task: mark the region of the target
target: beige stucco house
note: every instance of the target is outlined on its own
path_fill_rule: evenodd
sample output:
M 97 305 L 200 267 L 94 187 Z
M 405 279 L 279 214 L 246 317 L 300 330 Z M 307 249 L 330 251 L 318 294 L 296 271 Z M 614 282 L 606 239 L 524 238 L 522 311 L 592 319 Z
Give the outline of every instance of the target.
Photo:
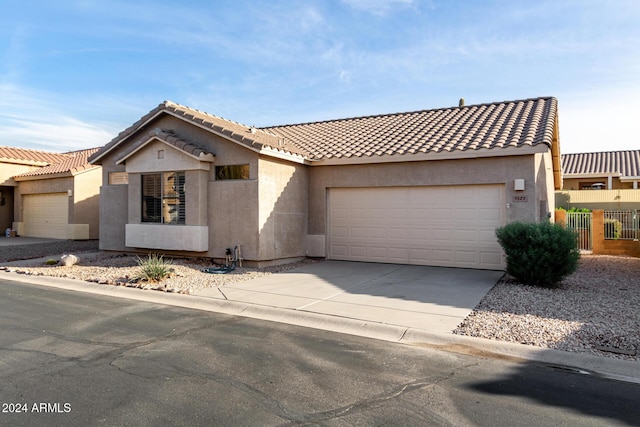
M 556 193 L 556 207 L 618 210 L 633 210 L 640 209 L 640 150 L 617 151 L 562 154 L 561 159 L 563 174 L 563 189 Z
M 100 249 L 156 251 L 223 259 L 227 249 L 240 245 L 244 261 L 264 265 L 308 256 L 342 260 L 500 269 L 506 264 L 493 230 L 511 221 L 542 221 L 554 212 L 554 190 L 561 188 L 556 98 L 542 98 L 261 128 L 251 127 L 166 101 L 117 136 L 88 160 L 102 167 L 102 185 L 100 193 Z
M 89 164 L 87 160 L 90 155 L 96 152 L 97 148 L 65 153 L 50 153 L 41 151 L 7 147 L 0 147 L 0 191 L 2 195 L 0 202 L 0 225 L 3 231 L 7 228 L 13 228 L 19 236 L 82 240 L 87 239 L 97 239 L 99 235 L 99 192 L 102 176 L 99 166 Z

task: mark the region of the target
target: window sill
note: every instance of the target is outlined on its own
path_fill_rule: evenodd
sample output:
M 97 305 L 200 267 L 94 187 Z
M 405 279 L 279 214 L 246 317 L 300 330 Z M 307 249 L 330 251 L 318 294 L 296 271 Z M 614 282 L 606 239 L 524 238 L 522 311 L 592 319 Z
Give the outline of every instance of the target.
M 184 251 L 205 252 L 208 250 L 208 226 L 171 225 L 148 223 L 142 224 L 126 224 L 125 231 L 125 243 L 126 247 L 154 249 Z

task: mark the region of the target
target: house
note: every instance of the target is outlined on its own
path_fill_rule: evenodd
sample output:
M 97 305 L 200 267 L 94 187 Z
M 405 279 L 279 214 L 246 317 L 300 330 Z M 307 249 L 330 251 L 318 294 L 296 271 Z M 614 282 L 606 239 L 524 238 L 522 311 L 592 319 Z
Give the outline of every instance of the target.
M 615 210 L 640 209 L 640 192 L 638 186 L 640 179 L 640 150 L 628 150 L 626 151 L 618 151 L 566 154 L 561 155 L 561 161 L 563 173 L 563 190 L 556 193 L 556 206 L 566 208 L 611 209 Z
M 87 239 L 95 239 L 99 237 L 98 201 L 102 175 L 99 166 L 88 164 L 88 157 L 97 151 L 97 148 L 66 153 L 50 153 L 41 151 L 7 147 L 0 147 L 0 174 L 2 198 L 6 204 L 0 206 L 0 226 L 15 229 L 19 236 L 82 240 Z
M 100 247 L 104 250 L 150 250 L 223 259 L 228 248 L 240 246 L 244 260 L 259 266 L 284 262 L 306 256 L 345 260 L 447 266 L 502 270 L 506 262 L 495 237 L 495 228 L 512 221 L 540 221 L 554 215 L 554 189 L 561 189 L 561 178 L 556 98 L 541 98 L 260 128 L 254 128 L 165 100 L 89 158 L 91 163 L 102 166 L 103 182 L 100 193 Z
M 638 183 L 640 179 L 640 150 L 628 150 L 626 151 L 618 151 L 566 154 L 561 155 L 561 160 L 563 171 L 563 190 L 581 190 L 604 189 L 608 190 L 619 189 L 638 189 Z

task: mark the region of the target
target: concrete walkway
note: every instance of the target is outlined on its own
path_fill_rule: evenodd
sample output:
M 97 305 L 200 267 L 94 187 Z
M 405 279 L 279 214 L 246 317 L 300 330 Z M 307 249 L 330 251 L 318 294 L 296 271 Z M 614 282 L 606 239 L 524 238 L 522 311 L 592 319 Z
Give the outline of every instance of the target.
M 0 239 L 0 246 L 12 246 L 49 243 L 62 241 L 58 239 L 41 238 L 29 237 L 13 237 L 7 238 L 3 233 Z
M 195 292 L 197 296 L 320 314 L 424 330 L 436 333 L 451 333 L 467 316 L 503 275 L 503 271 L 495 271 L 419 266 L 336 261 L 323 261 L 285 272 L 229 285 L 222 288 L 211 288 Z

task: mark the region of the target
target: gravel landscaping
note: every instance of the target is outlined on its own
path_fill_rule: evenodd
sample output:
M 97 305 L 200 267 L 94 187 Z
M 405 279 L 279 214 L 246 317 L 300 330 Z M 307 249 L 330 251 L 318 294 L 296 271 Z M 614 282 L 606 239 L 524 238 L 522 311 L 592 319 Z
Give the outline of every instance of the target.
M 580 260 L 578 270 L 566 279 L 558 289 L 538 288 L 517 283 L 507 276 L 493 288 L 454 333 L 464 335 L 525 344 L 561 350 L 593 354 L 629 360 L 640 360 L 640 259 L 628 257 L 584 255 Z
M 458 334 L 623 359 L 640 361 L 640 258 L 584 255 L 580 261 L 577 272 L 570 276 L 556 289 L 537 288 L 521 284 L 506 276 L 497 284 L 454 332 Z M 200 270 L 213 264 L 207 259 L 171 259 L 174 275 L 158 283 L 150 283 L 136 280 L 139 268 L 134 255 L 97 251 L 97 242 L 72 242 L 62 241 L 44 244 L 0 247 L 0 268 L 17 273 L 71 278 L 108 285 L 128 286 L 182 293 L 191 293 L 198 289 L 221 286 L 291 269 L 315 260 L 306 260 L 296 263 L 260 269 L 240 267 L 226 274 L 208 274 Z M 73 253 L 80 259 L 78 264 L 71 267 L 44 264 L 49 259 L 58 261 L 64 253 Z
M 0 247 L 0 269 L 23 274 L 68 278 L 108 285 L 124 286 L 189 294 L 199 289 L 223 286 L 230 283 L 239 282 L 295 268 L 316 261 L 308 259 L 299 262 L 264 268 L 239 267 L 225 274 L 213 274 L 202 272 L 204 268 L 215 267 L 209 258 L 189 258 L 165 259 L 172 264 L 173 274 L 157 284 L 138 280 L 139 269 L 137 256 L 129 254 L 97 251 L 97 243 L 92 246 L 87 242 L 62 241 L 37 245 L 28 245 Z M 59 261 L 62 255 L 72 253 L 79 258 L 79 263 L 70 267 L 63 266 Z M 53 265 L 47 265 L 47 260 L 59 262 Z M 139 255 L 143 260 L 147 255 Z

